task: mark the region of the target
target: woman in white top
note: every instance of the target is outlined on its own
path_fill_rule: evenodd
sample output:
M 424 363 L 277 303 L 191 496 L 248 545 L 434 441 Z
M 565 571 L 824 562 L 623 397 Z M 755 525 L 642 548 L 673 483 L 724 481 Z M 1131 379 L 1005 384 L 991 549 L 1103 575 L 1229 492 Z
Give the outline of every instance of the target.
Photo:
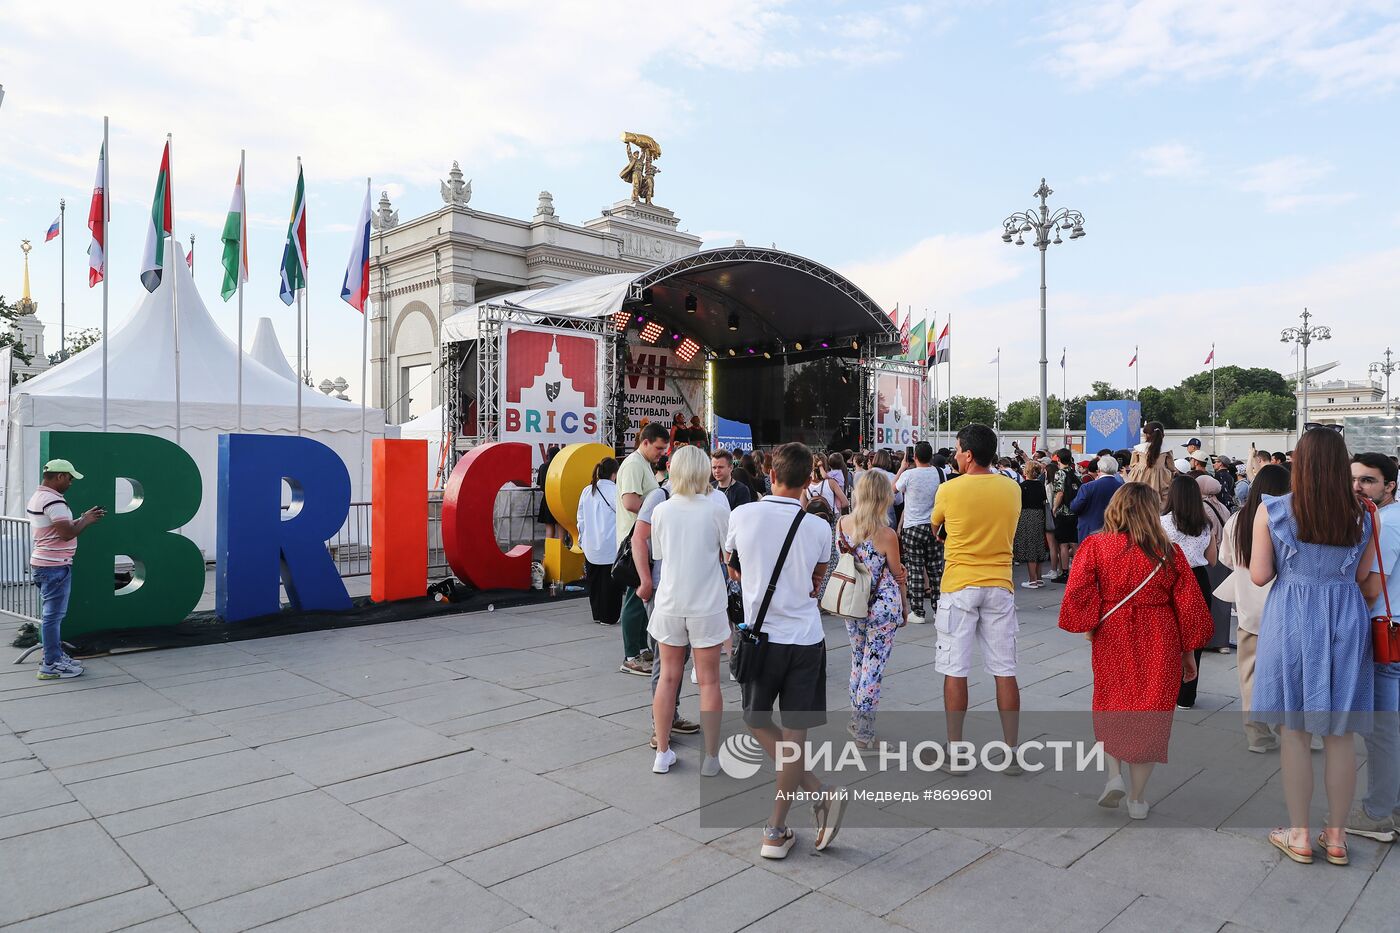
M 1207 517 L 1199 486 L 1189 477 L 1179 474 L 1174 476 L 1168 488 L 1165 511 L 1161 517 L 1161 523 L 1169 539 L 1181 548 L 1196 578 L 1208 608 L 1212 605 L 1212 588 L 1209 578 L 1208 566 L 1217 560 L 1217 544 Z M 1177 704 L 1178 709 L 1192 709 L 1194 705 L 1199 677 L 1182 683 Z M 1202 649 L 1196 649 L 1195 656 L 1198 669 Z
M 848 507 L 848 499 L 842 487 L 844 477 L 838 478 L 827 472 L 827 467 L 820 455 L 814 455 L 811 479 L 806 488 L 802 502 L 804 506 L 813 499 L 820 498 L 826 501 L 834 514 L 839 515 Z
M 710 457 L 692 445 L 677 450 L 670 464 L 671 498 L 657 506 L 652 516 L 650 544 L 653 559 L 663 561 L 668 569 L 661 577 L 647 631 L 658 642 L 660 673 L 654 694 L 653 717 L 658 748 L 652 771 L 666 774 L 677 759 L 668 744 L 675 708 L 675 698 L 684 669 L 687 644 L 691 648 L 699 687 L 706 756 L 700 772 L 707 777 L 718 774 L 719 716 L 723 708 L 718 676 L 721 647 L 730 634 L 725 580 L 721 570 L 722 550 L 728 527 L 729 509 L 710 496 Z
M 595 467 L 590 485 L 584 488 L 580 496 L 576 517 L 580 544 L 585 554 L 585 577 L 588 588 L 593 619 L 598 624 L 612 625 L 619 621 L 623 590 L 612 579 L 611 571 L 616 555 L 616 508 L 618 500 L 615 478 L 619 468 L 618 460 L 606 457 Z
M 1249 566 L 1253 541 L 1252 529 L 1263 496 L 1284 496 L 1290 491 L 1290 475 L 1282 466 L 1270 464 L 1259 470 L 1241 509 L 1225 523 L 1219 556 L 1221 562 L 1233 571 L 1215 590 L 1216 598 L 1233 604 L 1238 622 L 1237 666 L 1241 690 L 1241 706 L 1244 711 L 1244 726 L 1250 752 L 1264 753 L 1279 748 L 1278 736 L 1269 724 L 1250 720 L 1250 715 L 1257 645 L 1264 606 L 1273 584 L 1272 580 L 1263 586 L 1256 586 L 1251 579 Z

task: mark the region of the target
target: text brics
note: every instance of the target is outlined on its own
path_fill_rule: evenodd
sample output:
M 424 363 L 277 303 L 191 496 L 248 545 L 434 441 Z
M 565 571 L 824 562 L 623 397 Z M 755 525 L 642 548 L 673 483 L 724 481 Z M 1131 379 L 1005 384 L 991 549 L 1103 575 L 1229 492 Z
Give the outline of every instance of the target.
M 173 626 L 185 620 L 203 594 L 205 567 L 201 550 L 179 531 L 198 512 L 205 493 L 197 464 L 183 449 L 167 439 L 145 433 L 41 432 L 40 461 L 60 458 L 83 464 L 84 478 L 67 495 L 75 514 L 97 504 L 107 509 L 108 518 L 85 531 L 74 562 L 72 594 L 65 624 L 65 634 Z M 311 438 L 227 433 L 218 438 L 215 612 L 226 622 L 235 623 L 281 611 L 279 586 L 283 586 L 294 611 L 347 610 L 352 603 L 326 543 L 345 525 L 351 501 L 350 473 L 336 452 Z M 527 443 L 486 443 L 466 453 L 454 468 L 443 495 L 442 543 L 453 574 L 481 589 L 528 589 L 534 543 L 519 544 L 504 553 L 497 543 L 493 520 L 496 495 L 506 485 L 532 486 L 531 451 Z M 422 597 L 426 594 L 428 536 L 427 441 L 378 439 L 373 441 L 371 598 L 380 601 Z M 614 452 L 600 443 L 565 446 L 548 471 L 545 491 L 551 510 L 574 537 L 578 497 L 597 463 Z M 582 553 L 549 538 L 544 563 L 552 580 L 573 580 L 582 575 Z M 114 591 L 113 568 L 119 557 L 128 557 L 135 567 L 133 583 Z M 121 512 L 117 508 L 118 480 L 130 482 L 133 502 Z M 293 491 L 284 509 L 284 482 Z

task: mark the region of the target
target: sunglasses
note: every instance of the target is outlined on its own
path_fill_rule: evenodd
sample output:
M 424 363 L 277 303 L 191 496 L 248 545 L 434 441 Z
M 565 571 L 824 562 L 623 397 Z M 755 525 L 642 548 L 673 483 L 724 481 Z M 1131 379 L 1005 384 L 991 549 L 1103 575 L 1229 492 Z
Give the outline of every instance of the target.
M 1343 434 L 1343 426 L 1339 424 L 1327 424 L 1312 422 L 1308 422 L 1304 424 L 1304 432 L 1321 429 L 1326 430 L 1330 430 L 1339 435 Z

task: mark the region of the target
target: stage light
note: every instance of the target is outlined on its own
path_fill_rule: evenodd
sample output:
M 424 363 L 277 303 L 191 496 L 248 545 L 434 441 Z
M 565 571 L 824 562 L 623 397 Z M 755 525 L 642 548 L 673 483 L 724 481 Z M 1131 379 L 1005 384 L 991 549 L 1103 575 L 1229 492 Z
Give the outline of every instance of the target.
M 851 341 L 851 350 L 859 350 L 859 340 L 854 337 Z
M 747 353 L 751 355 L 755 354 L 755 349 L 751 347 L 750 347 L 748 348 L 747 349 Z
M 672 333 L 672 341 L 677 341 L 681 340 L 682 335 L 678 333 Z
M 648 308 L 652 307 L 654 298 L 653 288 L 647 288 L 643 289 L 642 296 L 642 306 Z
M 739 327 L 739 317 L 737 312 L 731 312 L 728 316 L 727 327 L 732 332 L 738 331 Z
M 646 342 L 653 343 L 661 336 L 664 331 L 662 325 L 654 321 L 647 323 L 641 332 L 641 339 Z
M 828 349 L 830 344 L 826 341 L 822 341 L 820 345 L 822 349 Z
M 727 352 L 730 357 L 735 357 L 736 353 L 735 349 L 731 348 Z
M 685 300 L 685 310 L 689 313 L 695 313 L 698 308 L 698 300 L 694 293 L 687 293 Z
M 700 350 L 699 344 L 690 338 L 685 338 L 678 347 L 676 351 L 677 358 L 682 362 L 689 363 Z
M 840 380 L 842 384 L 848 384 L 849 381 L 847 371 L 843 369 L 840 375 Z
M 768 350 L 763 351 L 763 358 L 771 360 L 772 356 L 771 352 Z
M 796 341 L 794 345 L 795 350 L 799 352 L 803 350 L 803 345 L 800 341 Z
M 630 321 L 632 316 L 631 312 L 624 310 L 619 310 L 612 315 L 612 321 L 614 328 L 617 332 L 621 332 L 625 331 Z
M 636 321 L 639 325 L 645 322 L 647 320 L 643 315 L 639 314 L 636 317 Z

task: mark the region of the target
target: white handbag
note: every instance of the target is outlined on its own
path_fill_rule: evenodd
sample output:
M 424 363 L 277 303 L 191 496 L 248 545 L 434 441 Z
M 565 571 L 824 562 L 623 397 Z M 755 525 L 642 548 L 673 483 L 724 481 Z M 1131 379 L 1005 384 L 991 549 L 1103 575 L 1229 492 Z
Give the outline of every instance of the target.
M 855 556 L 853 551 L 846 545 L 844 535 L 837 529 L 840 556 L 820 600 L 820 608 L 829 613 L 846 618 L 863 619 L 868 618 L 872 581 L 871 573 Z

